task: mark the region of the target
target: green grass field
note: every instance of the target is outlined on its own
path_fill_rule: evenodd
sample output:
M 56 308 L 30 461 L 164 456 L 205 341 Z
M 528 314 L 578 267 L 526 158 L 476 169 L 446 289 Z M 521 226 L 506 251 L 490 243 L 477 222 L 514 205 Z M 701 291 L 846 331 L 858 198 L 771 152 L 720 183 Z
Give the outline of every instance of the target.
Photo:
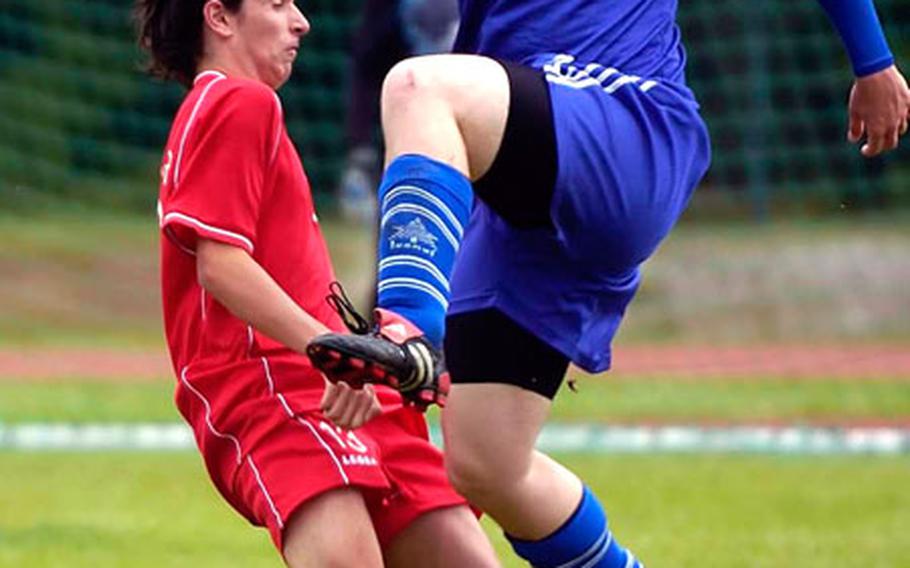
M 713 456 L 627 456 L 589 458 L 572 456 L 562 460 L 588 480 L 609 507 L 614 529 L 623 541 L 635 549 L 651 568 L 717 567 L 896 568 L 906 565 L 910 519 L 910 494 L 905 490 L 910 459 L 824 458 Z M 251 529 L 220 500 L 206 480 L 199 458 L 192 454 L 0 454 L 4 482 L 0 491 L 0 566 L 5 568 L 108 567 L 214 567 L 218 566 L 277 567 L 281 565 L 264 531 Z M 520 567 L 495 529 L 486 525 L 506 567 Z
M 910 273 L 910 225 L 907 214 L 870 216 L 846 215 L 841 219 L 810 222 L 783 222 L 760 225 L 683 223 L 646 265 L 644 282 L 619 335 L 619 342 L 687 342 L 715 344 L 846 341 L 906 343 L 910 338 L 910 320 L 898 306 L 910 306 L 910 288 L 903 285 Z M 145 217 L 76 210 L 15 216 L 0 213 L 0 314 L 0 345 L 162 346 L 157 258 L 157 230 L 153 210 Z M 324 218 L 322 225 L 339 279 L 362 304 L 371 287 L 374 268 L 371 229 Z
M 789 381 L 781 379 L 755 380 L 751 382 L 715 380 L 691 383 L 653 379 L 614 379 L 607 377 L 591 377 L 582 382 L 578 395 L 563 388 L 554 406 L 553 419 L 564 422 L 605 421 L 617 423 L 652 421 L 686 422 L 708 420 L 738 422 L 751 422 L 767 420 L 790 422 L 809 421 L 853 421 L 875 419 L 910 419 L 910 381 Z M 172 403 L 174 383 L 171 379 L 140 383 L 100 381 L 87 379 L 43 382 L 0 380 L 0 422 L 64 421 L 74 423 L 105 422 L 166 422 L 180 419 Z
M 792 565 L 807 567 L 901 567 L 910 542 L 910 494 L 906 490 L 910 457 L 850 457 L 642 455 L 600 456 L 573 454 L 560 459 L 584 477 L 608 504 L 616 532 L 648 562 L 648 567 L 765 567 Z M 0 453 L 0 466 L 5 482 L 0 487 L 0 567 L 76 567 L 281 566 L 264 531 L 250 529 L 214 492 L 195 453 Z M 684 421 L 725 417 L 735 422 L 759 417 L 793 421 L 831 416 L 910 417 L 910 384 L 903 382 L 808 382 L 788 384 L 781 381 L 689 383 L 605 380 L 582 383 L 582 394 L 564 393 L 554 412 L 561 421 L 630 420 L 643 414 Z M 35 421 L 72 422 L 174 421 L 178 418 L 171 402 L 171 380 L 137 383 L 82 380 L 50 383 L 0 382 L 0 414 L 7 423 Z M 484 523 L 506 567 L 520 566 L 491 522 Z
M 910 550 L 910 456 L 626 455 L 571 454 L 561 459 L 588 481 L 607 504 L 615 531 L 652 568 L 706 567 L 903 568 Z M 649 265 L 644 288 L 632 307 L 619 341 L 720 344 L 850 341 L 908 344 L 910 324 L 900 306 L 910 305 L 907 282 L 910 232 L 906 216 L 744 227 L 683 225 Z M 264 531 L 253 530 L 216 495 L 195 453 L 37 453 L 0 451 L 0 568 L 75 566 L 89 568 L 281 565 Z M 163 349 L 158 291 L 155 217 L 118 217 L 98 212 L 55 213 L 0 219 L 0 348 L 48 346 Z M 832 380 L 821 366 L 815 379 L 802 381 L 773 377 L 687 381 L 659 378 L 580 378 L 578 395 L 563 391 L 554 408 L 554 419 L 563 422 L 787 422 L 892 420 L 910 422 L 910 380 Z M 0 423 L 47 422 L 172 422 L 179 419 L 172 402 L 174 378 L 141 382 L 88 377 L 34 381 L 0 375 Z M 365 298 L 371 282 L 370 237 L 364 229 L 327 220 L 323 224 L 339 275 L 355 298 Z M 489 521 L 486 526 L 507 567 L 520 566 Z

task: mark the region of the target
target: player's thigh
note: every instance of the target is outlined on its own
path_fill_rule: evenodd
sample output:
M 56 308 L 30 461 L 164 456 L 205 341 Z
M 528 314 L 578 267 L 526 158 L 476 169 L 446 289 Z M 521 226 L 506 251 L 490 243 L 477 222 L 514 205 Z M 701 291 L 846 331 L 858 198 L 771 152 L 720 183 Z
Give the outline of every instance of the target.
M 452 381 L 452 386 L 447 405 L 442 415 L 448 465 L 473 477 L 482 469 L 494 470 L 499 477 L 513 479 L 527 471 L 533 454 L 535 442 L 550 411 L 551 405 L 568 368 L 568 358 L 497 309 L 483 309 L 448 315 L 446 322 L 445 352 Z
M 493 475 L 505 481 L 518 478 L 525 474 L 530 466 L 536 440 L 550 410 L 551 401 L 538 394 L 514 385 L 491 382 L 452 385 L 446 407 L 442 414 L 442 421 L 447 463 L 450 473 L 457 477 L 481 478 Z
M 285 528 L 283 556 L 291 568 L 314 568 L 355 566 L 382 567 L 382 555 L 364 499 L 359 491 L 350 487 L 327 492 L 305 503 L 293 515 Z
M 425 567 L 430 568 L 494 567 L 499 565 L 492 547 L 474 515 L 467 506 L 455 506 L 432 511 L 421 516 L 398 535 L 385 552 L 386 567 L 393 568 Z
M 509 111 L 510 97 L 510 86 L 509 79 L 503 66 L 493 59 L 475 55 L 446 54 L 416 57 L 400 62 L 390 72 L 385 81 L 383 95 L 384 115 L 388 105 L 411 105 L 415 99 L 441 100 L 449 111 L 453 114 L 464 142 L 472 179 L 476 179 L 488 171 L 496 156 L 503 138 Z

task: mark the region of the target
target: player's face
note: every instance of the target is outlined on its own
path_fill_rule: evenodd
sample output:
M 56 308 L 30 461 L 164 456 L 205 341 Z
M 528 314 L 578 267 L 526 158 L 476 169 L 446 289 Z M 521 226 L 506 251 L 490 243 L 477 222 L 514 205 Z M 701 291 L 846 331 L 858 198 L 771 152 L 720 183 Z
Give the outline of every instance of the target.
M 243 59 L 247 70 L 256 78 L 276 89 L 287 81 L 291 73 L 293 63 L 297 56 L 301 37 L 310 31 L 310 24 L 292 0 L 244 0 L 235 22 L 234 47 L 239 51 L 238 55 Z

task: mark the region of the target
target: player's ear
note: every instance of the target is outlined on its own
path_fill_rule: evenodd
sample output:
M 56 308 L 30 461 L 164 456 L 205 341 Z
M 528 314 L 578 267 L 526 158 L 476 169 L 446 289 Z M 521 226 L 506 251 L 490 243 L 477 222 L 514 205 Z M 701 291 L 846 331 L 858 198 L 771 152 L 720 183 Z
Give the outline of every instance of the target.
M 204 25 L 213 33 L 221 37 L 228 37 L 233 35 L 233 22 L 232 15 L 225 7 L 220 0 L 207 0 L 203 7 L 203 17 Z

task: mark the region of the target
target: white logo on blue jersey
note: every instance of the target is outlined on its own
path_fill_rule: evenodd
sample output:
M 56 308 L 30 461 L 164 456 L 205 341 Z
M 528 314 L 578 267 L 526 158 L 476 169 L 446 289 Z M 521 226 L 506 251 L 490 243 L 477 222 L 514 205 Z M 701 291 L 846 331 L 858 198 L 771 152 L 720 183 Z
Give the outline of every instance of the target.
M 655 80 L 645 80 L 639 84 L 642 78 L 638 76 L 624 74 L 612 67 L 607 68 L 597 63 L 591 63 L 581 67 L 574 65 L 575 57 L 567 54 L 559 54 L 543 67 L 549 82 L 577 89 L 582 89 L 592 87 L 598 87 L 608 94 L 612 94 L 624 86 L 635 84 L 641 92 L 645 93 L 659 84 Z

